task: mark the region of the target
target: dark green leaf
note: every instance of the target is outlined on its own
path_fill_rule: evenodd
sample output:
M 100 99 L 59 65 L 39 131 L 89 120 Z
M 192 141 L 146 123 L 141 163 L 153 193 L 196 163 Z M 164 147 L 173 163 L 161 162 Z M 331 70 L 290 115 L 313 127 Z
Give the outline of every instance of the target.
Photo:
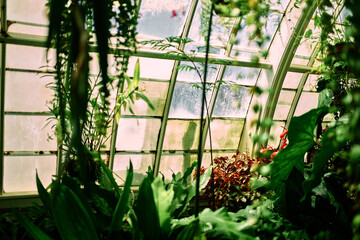
M 119 200 L 114 213 L 113 216 L 110 227 L 109 233 L 110 239 L 111 237 L 112 232 L 116 232 L 121 230 L 124 216 L 128 210 L 129 208 L 129 198 L 131 189 L 131 185 L 133 177 L 133 167 L 131 161 L 130 162 L 130 166 L 127 172 L 127 175 L 123 191 L 120 200 Z
M 61 184 L 56 191 L 54 195 L 52 212 L 56 226 L 63 240 L 83 239 L 86 240 L 94 239 L 98 239 L 98 237 L 93 221 L 92 221 L 88 212 L 80 200 L 71 189 L 66 186 Z
M 318 100 L 318 108 L 323 107 L 330 107 L 330 105 L 333 99 L 333 92 L 329 89 L 324 89 L 324 90 L 320 92 Z
M 118 197 L 122 196 L 121 195 L 121 191 L 113 176 L 111 171 L 101 159 L 100 161 L 99 161 L 102 168 L 106 174 L 106 175 L 111 182 L 116 191 Z
M 50 210 L 50 195 L 47 191 L 43 186 L 40 179 L 39 178 L 37 171 L 36 172 L 36 180 L 37 188 L 39 195 L 40 198 L 45 207 Z
M 151 110 L 155 110 L 154 106 L 152 104 L 148 98 L 143 94 L 139 92 L 135 92 L 136 95 L 142 99 L 147 103 Z
M 49 236 L 33 223 L 26 217 L 19 213 L 18 211 L 14 210 L 13 212 L 16 218 L 19 222 L 27 231 L 33 239 L 38 240 L 51 240 L 53 239 Z
M 140 186 L 136 205 L 134 208 L 137 217 L 139 229 L 143 234 L 145 238 L 143 239 L 151 239 L 156 240 L 161 239 L 160 236 L 161 232 L 159 218 L 156 207 L 150 180 L 147 176 L 143 181 Z
M 201 230 L 200 226 L 199 221 L 197 218 L 196 220 L 187 225 L 178 235 L 176 239 L 177 240 L 198 240 L 202 239 L 201 236 Z
M 305 38 L 309 38 L 312 34 L 312 30 L 310 28 L 305 34 Z

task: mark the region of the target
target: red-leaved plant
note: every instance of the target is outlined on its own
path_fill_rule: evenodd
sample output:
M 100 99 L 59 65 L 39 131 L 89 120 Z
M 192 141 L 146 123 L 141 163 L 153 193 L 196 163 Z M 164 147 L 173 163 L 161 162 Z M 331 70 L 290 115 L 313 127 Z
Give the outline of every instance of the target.
M 269 162 L 267 159 L 258 157 L 255 159 L 244 153 L 237 152 L 230 160 L 227 156 L 223 157 L 219 157 L 214 159 L 213 175 L 206 186 L 203 190 L 202 198 L 209 200 L 213 208 L 225 207 L 230 211 L 236 211 L 250 204 L 261 196 L 260 192 L 252 190 L 250 186 L 250 180 L 258 178 L 259 173 L 251 168 L 255 164 L 263 165 Z M 202 167 L 201 174 L 206 170 Z

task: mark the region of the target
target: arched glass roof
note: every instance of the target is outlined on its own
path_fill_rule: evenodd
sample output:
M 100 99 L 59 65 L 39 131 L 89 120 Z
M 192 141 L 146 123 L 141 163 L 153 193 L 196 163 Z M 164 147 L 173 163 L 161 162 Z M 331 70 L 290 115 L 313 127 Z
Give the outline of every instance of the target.
M 268 144 L 279 145 L 279 135 L 288 124 L 292 116 L 298 116 L 317 106 L 318 95 L 315 85 L 318 75 L 309 73 L 316 63 L 315 46 L 310 39 L 300 39 L 311 28 L 315 35 L 313 14 L 316 8 L 294 8 L 294 0 L 274 1 L 263 31 L 270 36 L 264 47 L 269 52 L 267 58 L 261 58 L 258 63 L 251 60 L 263 50 L 248 39 L 248 28 L 243 23 L 244 19 L 227 19 L 216 16 L 210 42 L 211 50 L 209 57 L 210 67 L 207 76 L 208 85 L 207 94 L 208 118 L 204 127 L 203 165 L 210 164 L 211 156 L 232 155 L 237 151 L 253 152 L 252 137 L 256 131 L 252 121 L 258 117 L 251 109 L 256 103 L 265 106 L 262 119 L 273 118 L 274 124 L 270 131 L 274 137 Z M 55 52 L 50 48 L 47 61 L 45 43 L 48 27 L 48 10 L 45 5 L 46 0 L 25 0 L 21 1 L 1 0 L 0 68 L 1 72 L 0 136 L 3 140 L 0 145 L 0 198 L 20 194 L 29 196 L 36 191 L 35 174 L 36 169 L 44 184 L 49 184 L 58 167 L 56 138 L 53 125 L 49 120 L 52 116 L 48 108 L 54 93 L 46 85 L 53 83 Z M 156 175 L 160 173 L 169 179 L 173 172 L 184 171 L 197 157 L 199 140 L 201 93 L 199 73 L 193 70 L 186 71 L 186 66 L 193 66 L 189 59 L 165 52 L 175 49 L 156 50 L 149 45 L 140 45 L 129 59 L 128 74 L 132 78 L 136 61 L 140 62 L 140 89 L 154 105 L 153 110 L 143 101 L 136 101 L 132 107 L 133 113 L 128 110 L 122 112 L 120 122 L 115 122 L 116 134 L 110 137 L 103 152 L 104 159 L 112 150 L 114 157 L 109 158 L 111 168 L 118 176 L 119 183 L 124 179 L 130 158 L 134 166 L 134 185 L 139 184 L 150 165 Z M 193 56 L 192 60 L 201 73 L 203 68 L 205 39 L 201 34 L 201 12 L 206 1 L 190 0 L 141 0 L 137 30 L 137 41 L 160 40 L 169 37 L 189 38 L 193 41 L 183 45 L 174 45 L 178 50 Z M 255 86 L 271 90 L 269 94 L 256 95 L 253 90 Z M 99 74 L 99 67 L 94 61 L 91 65 L 91 74 Z M 347 13 L 343 10 L 339 16 L 339 23 Z M 233 25 L 237 23 L 244 27 L 237 31 Z

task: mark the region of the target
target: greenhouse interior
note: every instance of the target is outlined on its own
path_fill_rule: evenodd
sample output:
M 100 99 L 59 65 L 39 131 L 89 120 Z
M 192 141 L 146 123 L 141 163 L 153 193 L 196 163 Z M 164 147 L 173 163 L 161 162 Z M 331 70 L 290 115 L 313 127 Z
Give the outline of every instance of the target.
M 360 239 L 360 4 L 355 0 L 64 0 L 0 0 L 0 239 L 184 239 Z

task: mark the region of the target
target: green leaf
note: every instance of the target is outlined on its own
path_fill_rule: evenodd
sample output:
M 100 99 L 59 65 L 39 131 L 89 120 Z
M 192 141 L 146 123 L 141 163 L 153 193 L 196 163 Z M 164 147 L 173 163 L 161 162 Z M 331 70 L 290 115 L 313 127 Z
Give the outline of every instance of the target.
M 305 34 L 305 38 L 309 38 L 312 34 L 312 30 L 310 28 Z
M 154 199 L 153 191 L 151 186 L 151 182 L 148 176 L 143 181 L 139 187 L 137 202 L 134 208 L 137 217 L 138 225 L 139 229 L 145 237 L 144 239 L 151 240 L 156 240 L 161 239 L 160 236 L 161 233 L 159 217 L 157 211 Z
M 38 227 L 26 217 L 19 213 L 18 211 L 14 210 L 13 212 L 16 218 L 19 222 L 27 231 L 33 239 L 38 240 L 51 240 L 53 239 L 49 236 Z
M 236 222 L 232 219 L 224 207 L 213 212 L 211 209 L 206 209 L 199 214 L 200 224 L 207 227 L 203 227 L 203 231 L 208 233 L 214 231 L 221 232 L 225 239 L 257 239 L 254 237 L 249 235 L 242 232 L 246 228 L 250 225 L 256 223 L 251 221 L 245 222 Z
M 320 92 L 318 100 L 318 108 L 323 107 L 330 107 L 330 105 L 333 99 L 333 95 L 334 97 L 332 90 L 328 89 L 324 89 L 324 90 Z
M 122 227 L 123 219 L 124 216 L 129 209 L 129 198 L 131 189 L 131 185 L 133 177 L 133 167 L 131 161 L 130 162 L 130 166 L 127 172 L 127 175 L 123 191 L 120 200 L 119 200 L 114 213 L 113 216 L 110 227 L 109 234 L 111 240 L 111 236 L 115 237 L 115 235 L 111 235 L 113 231 L 114 232 L 120 231 Z
M 135 92 L 136 96 L 140 97 L 142 99 L 147 103 L 151 110 L 155 110 L 154 106 L 152 104 L 148 98 L 143 94 L 139 92 Z
M 133 85 L 135 90 L 138 87 L 140 79 L 140 66 L 139 59 L 137 59 L 137 61 L 135 65 L 133 80 L 134 81 Z
M 189 187 L 187 196 L 184 203 L 182 211 L 179 213 L 179 217 L 182 213 L 184 213 L 191 199 L 195 196 L 196 192 L 196 180 L 194 180 L 190 185 Z M 207 184 L 210 179 L 212 171 L 212 169 L 210 166 L 200 177 L 200 190 L 204 188 Z
M 345 138 L 342 142 L 338 142 L 334 139 L 332 138 L 333 132 L 330 130 L 324 133 L 322 137 L 322 146 L 319 153 L 314 156 L 313 161 L 314 162 L 311 175 L 309 177 L 303 184 L 304 192 L 305 193 L 304 198 L 312 191 L 312 189 L 319 185 L 323 176 L 325 166 L 328 161 L 334 154 L 336 152 L 342 147 L 345 145 L 348 139 Z
M 111 182 L 116 191 L 118 197 L 122 196 L 121 195 L 121 191 L 118 185 L 115 180 L 111 171 L 101 159 L 100 161 L 99 161 L 102 168 L 106 174 L 106 175 Z
M 63 184 L 61 184 L 55 190 L 53 202 L 52 206 L 52 211 L 55 223 L 60 235 L 64 240 L 83 239 L 85 240 L 98 239 L 98 236 L 93 222 L 91 218 L 84 205 L 72 190 Z
M 262 177 L 253 181 L 251 181 L 250 185 L 252 190 L 255 190 L 262 187 L 266 186 L 269 182 L 269 181 L 266 177 Z
M 43 186 L 40 179 L 39 178 L 37 171 L 36 172 L 36 180 L 37 188 L 39 195 L 40 198 L 45 207 L 50 210 L 50 195 L 47 191 Z
M 314 137 L 314 130 L 316 127 L 319 120 L 328 112 L 328 108 L 322 107 L 324 108 L 314 109 L 303 115 L 298 117 L 292 117 L 288 131 L 289 145 L 285 148 L 281 150 L 275 157 L 273 163 L 271 163 L 271 181 L 270 186 L 274 191 L 279 192 L 283 191 L 285 186 L 285 182 L 289 175 L 295 166 L 302 174 L 304 171 L 304 156 L 307 151 L 315 144 Z
M 166 237 L 170 231 L 170 210 L 171 204 L 173 200 L 174 194 L 173 188 L 171 187 L 167 190 L 165 189 L 165 185 L 161 178 L 157 177 L 151 184 L 155 204 L 157 211 L 158 216 L 161 229 L 162 237 Z
M 198 219 L 196 219 L 186 226 L 178 235 L 176 239 L 177 240 L 190 240 L 188 239 L 194 240 L 198 240 L 202 239 L 201 232 L 200 224 Z

